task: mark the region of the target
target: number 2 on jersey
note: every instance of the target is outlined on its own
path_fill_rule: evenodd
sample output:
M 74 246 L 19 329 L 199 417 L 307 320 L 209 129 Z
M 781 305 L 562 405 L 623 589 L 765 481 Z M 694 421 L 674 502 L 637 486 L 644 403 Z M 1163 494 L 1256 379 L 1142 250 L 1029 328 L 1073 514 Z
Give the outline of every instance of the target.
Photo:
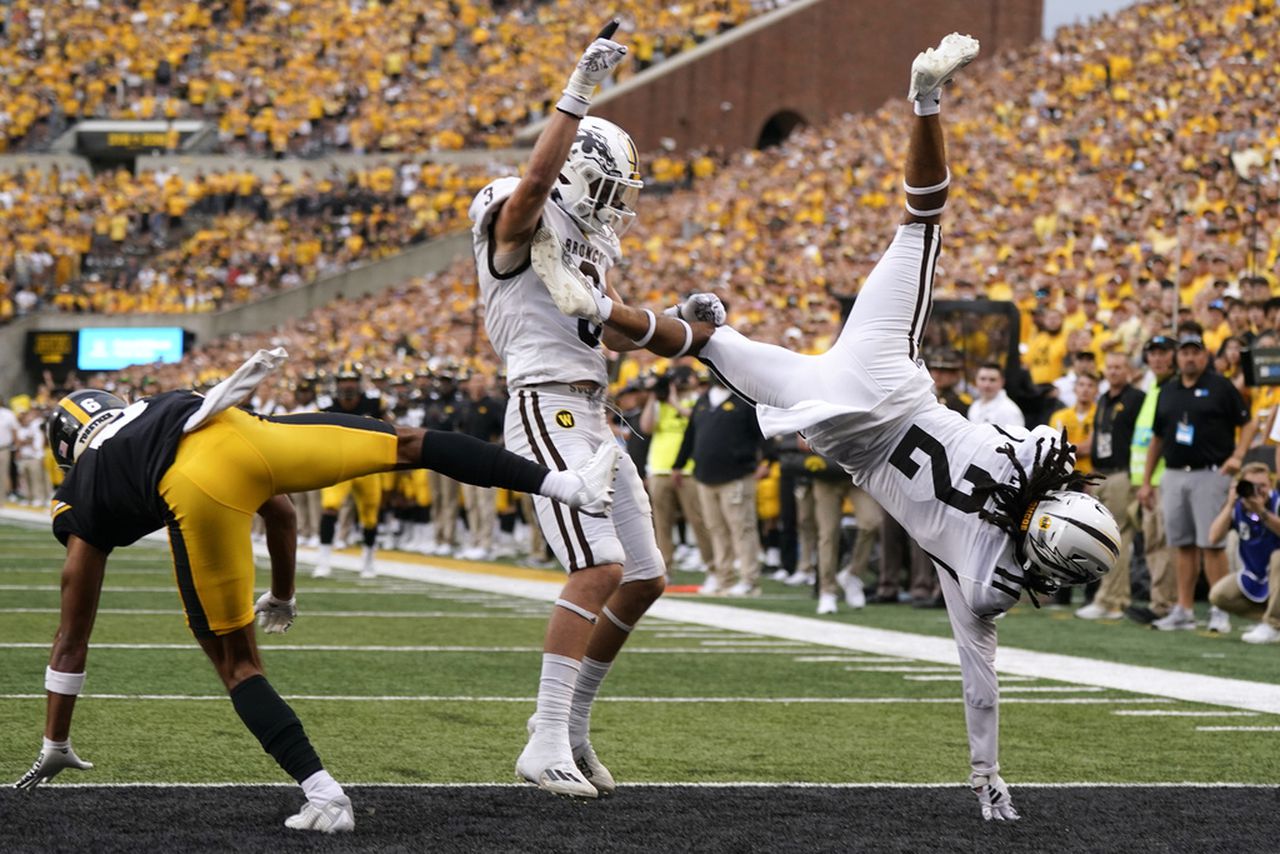
M 945 447 L 934 437 L 914 424 L 891 453 L 890 464 L 904 474 L 909 480 L 914 478 L 922 465 L 914 458 L 916 451 L 922 451 L 929 461 L 931 467 L 934 492 L 938 500 L 965 513 L 977 513 L 985 502 L 985 498 L 961 491 L 950 482 L 950 469 Z M 964 479 L 975 487 L 992 482 L 993 478 L 987 471 L 975 465 L 970 465 L 965 472 Z

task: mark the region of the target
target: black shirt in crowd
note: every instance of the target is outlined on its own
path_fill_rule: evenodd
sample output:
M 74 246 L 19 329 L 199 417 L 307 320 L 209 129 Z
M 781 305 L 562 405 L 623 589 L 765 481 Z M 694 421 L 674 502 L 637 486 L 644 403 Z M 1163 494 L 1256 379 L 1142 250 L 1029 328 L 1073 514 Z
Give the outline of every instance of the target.
M 1129 472 L 1131 446 L 1135 430 L 1136 421 L 1145 399 L 1144 393 L 1130 385 L 1126 385 L 1118 394 L 1106 393 L 1097 402 L 1093 433 L 1093 441 L 1091 457 L 1095 471 L 1105 474 L 1121 471 Z
M 694 477 L 698 482 L 709 485 L 717 485 L 740 479 L 754 472 L 758 464 L 765 441 L 759 429 L 755 409 L 741 397 L 732 394 L 718 406 L 712 406 L 709 394 L 703 394 L 695 403 L 673 470 L 681 471 L 691 457 L 695 461 Z
M 1205 371 L 1192 387 L 1186 387 L 1180 375 L 1176 375 L 1161 387 L 1153 424 L 1153 432 L 1163 440 L 1163 456 L 1168 468 L 1204 469 L 1221 465 L 1234 452 L 1236 428 L 1247 423 L 1251 417 L 1240 393 L 1230 381 L 1215 372 Z
M 487 442 L 495 441 L 503 435 L 506 402 L 490 396 L 486 396 L 478 400 L 466 399 L 458 415 L 458 431 Z
M 321 411 L 371 417 L 380 419 L 384 419 L 384 409 L 382 401 L 363 393 L 354 408 L 346 410 L 336 399 Z
M 54 494 L 52 527 L 55 537 L 65 546 L 72 534 L 107 554 L 117 547 L 130 545 L 141 537 L 164 526 L 168 510 L 158 492 L 158 484 L 174 460 L 186 420 L 203 403 L 203 398 L 190 390 L 166 392 L 135 402 L 95 437 L 94 446 L 84 450 Z

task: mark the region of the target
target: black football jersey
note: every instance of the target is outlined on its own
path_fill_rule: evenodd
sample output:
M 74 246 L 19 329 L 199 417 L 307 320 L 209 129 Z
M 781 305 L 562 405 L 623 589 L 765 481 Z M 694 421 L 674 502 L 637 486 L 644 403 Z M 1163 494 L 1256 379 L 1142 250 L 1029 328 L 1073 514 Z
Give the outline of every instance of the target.
M 115 547 L 130 545 L 141 537 L 164 526 L 167 509 L 158 493 L 159 482 L 174 460 L 185 420 L 201 405 L 203 398 L 194 392 L 187 390 L 162 393 L 131 404 L 117 420 L 107 426 L 81 455 L 54 494 L 52 532 L 64 546 L 72 533 L 107 554 Z

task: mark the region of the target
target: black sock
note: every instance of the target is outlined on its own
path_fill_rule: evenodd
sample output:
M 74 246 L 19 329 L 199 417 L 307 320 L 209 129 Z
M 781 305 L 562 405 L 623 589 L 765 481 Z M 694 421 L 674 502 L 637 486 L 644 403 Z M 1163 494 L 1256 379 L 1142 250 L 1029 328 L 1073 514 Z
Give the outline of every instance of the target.
M 428 430 L 422 441 L 421 465 L 458 481 L 482 487 L 503 487 L 524 493 L 537 494 L 549 471 L 546 467 L 520 457 L 498 446 L 464 434 L 445 431 Z
M 320 521 L 320 543 L 323 545 L 332 545 L 335 537 L 337 522 L 337 515 L 323 514 Z
M 243 681 L 229 692 L 233 706 L 245 725 L 283 769 L 299 783 L 323 769 L 323 765 L 306 735 L 300 721 L 290 707 L 276 692 L 263 675 L 255 675 Z
M 363 529 L 363 541 L 365 546 L 372 547 L 376 544 L 377 538 L 377 527 L 368 527 Z

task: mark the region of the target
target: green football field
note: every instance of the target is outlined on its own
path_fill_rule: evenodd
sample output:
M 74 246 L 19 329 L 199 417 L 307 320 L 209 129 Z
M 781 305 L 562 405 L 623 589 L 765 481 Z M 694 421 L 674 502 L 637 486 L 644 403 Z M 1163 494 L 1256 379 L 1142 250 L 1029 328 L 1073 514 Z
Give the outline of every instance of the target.
M 944 611 L 880 605 L 817 620 L 811 594 L 767 581 L 764 597 L 745 601 L 674 596 L 714 618 L 646 618 L 610 675 L 593 716 L 593 743 L 620 782 L 959 783 L 969 770 L 957 667 L 920 652 L 950 635 Z M 287 636 L 259 636 L 269 677 L 298 712 L 327 767 L 342 781 L 356 783 L 508 783 L 531 714 L 548 602 L 503 592 L 504 569 L 489 567 L 484 590 L 392 577 L 365 582 L 340 569 L 331 580 L 300 580 L 300 617 Z M 1100 674 L 1119 664 L 1162 669 L 1171 685 L 1206 686 L 1202 703 L 1162 696 L 1158 672 L 1137 691 L 1053 680 L 1054 672 L 1002 674 L 1002 773 L 1010 783 L 1280 783 L 1280 717 L 1211 694 L 1215 678 L 1280 685 L 1280 648 L 1246 646 L 1234 635 L 1162 634 L 1127 623 L 1085 623 L 1062 611 L 1021 606 L 1000 622 L 1001 647 L 1085 658 Z M 65 772 L 57 783 L 282 783 L 285 778 L 242 726 L 208 664 L 185 628 L 164 544 L 143 543 L 112 555 L 72 736 L 78 752 L 97 766 L 84 774 Z M 0 523 L 0 773 L 17 779 L 39 749 L 44 707 L 43 672 L 57 619 L 62 551 L 43 525 Z M 778 616 L 803 619 L 832 634 L 832 641 L 797 640 L 773 629 Z M 848 625 L 871 628 L 878 652 L 859 651 L 835 635 Z M 512 591 L 524 591 L 549 573 L 507 571 Z M 727 630 L 718 614 L 742 624 L 744 612 L 756 631 Z

